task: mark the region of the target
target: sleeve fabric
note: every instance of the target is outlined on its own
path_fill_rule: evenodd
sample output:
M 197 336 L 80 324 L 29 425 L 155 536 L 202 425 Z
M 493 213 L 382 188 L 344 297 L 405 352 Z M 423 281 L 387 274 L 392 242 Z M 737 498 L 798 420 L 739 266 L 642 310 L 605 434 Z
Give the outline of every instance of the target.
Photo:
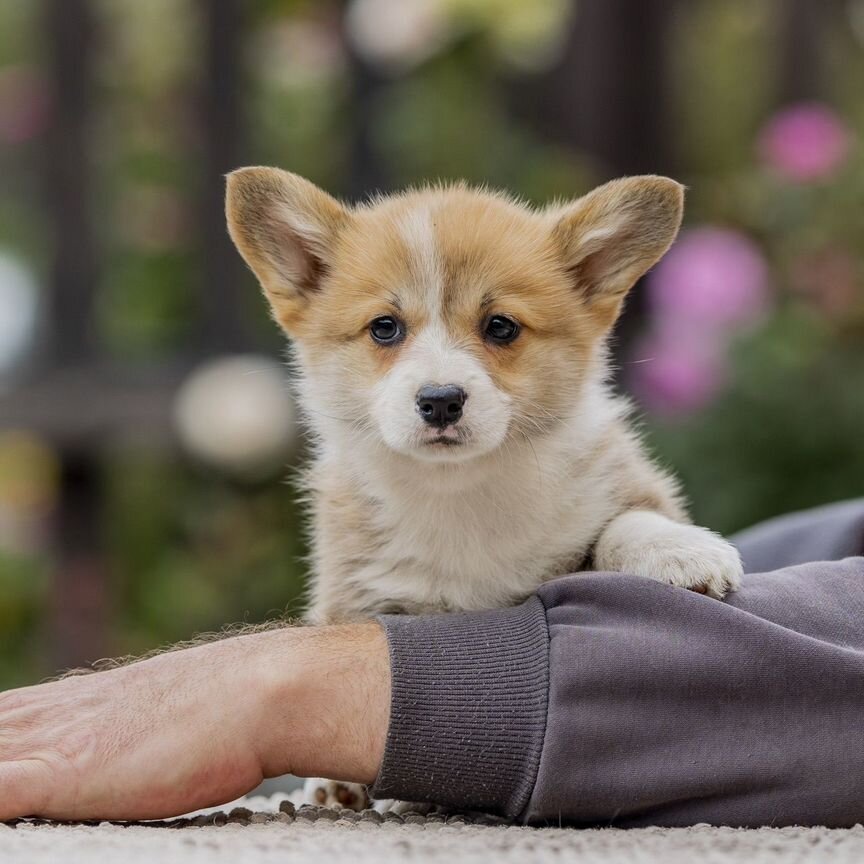
M 393 682 L 390 730 L 382 767 L 372 791 L 373 796 L 441 803 L 465 810 L 481 810 L 534 824 L 683 826 L 700 822 L 736 826 L 815 824 L 841 827 L 864 821 L 864 557 L 813 563 L 745 577 L 743 588 L 722 602 L 626 574 L 582 573 L 549 582 L 523 605 L 512 609 L 431 616 L 381 616 L 390 646 Z
M 459 808 L 516 816 L 527 806 L 539 765 L 547 714 L 549 640 L 544 606 L 536 596 L 519 607 L 482 612 L 425 616 L 381 615 L 389 644 L 391 667 L 391 713 L 384 758 L 371 794 L 375 799 L 390 798 L 411 801 L 430 801 Z
M 802 566 L 746 577 L 743 588 L 723 602 L 642 579 L 616 574 L 567 577 L 541 588 L 550 634 L 550 690 L 544 746 L 532 797 L 521 817 L 532 823 L 556 823 L 684 826 L 702 822 L 744 827 L 808 824 L 849 827 L 864 818 L 864 557 Z
M 778 517 L 767 521 L 739 533 L 732 539 L 741 554 L 747 572 L 763 572 L 808 562 L 842 559 L 846 557 L 864 554 L 864 499 L 855 499 Z

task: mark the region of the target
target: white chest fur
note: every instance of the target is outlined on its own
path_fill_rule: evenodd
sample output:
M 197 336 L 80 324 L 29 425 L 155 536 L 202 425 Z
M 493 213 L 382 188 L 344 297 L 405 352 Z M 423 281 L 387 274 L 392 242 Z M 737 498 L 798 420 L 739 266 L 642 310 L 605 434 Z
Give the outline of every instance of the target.
M 588 436 L 584 422 L 575 428 L 565 427 L 544 441 L 515 443 L 474 464 L 419 464 L 375 450 L 355 450 L 352 460 L 341 458 L 341 449 L 318 465 L 324 486 L 334 491 L 330 505 L 325 494 L 315 533 L 317 574 L 312 594 L 313 612 L 336 601 L 342 615 L 354 605 L 358 614 L 377 608 L 416 610 L 467 610 L 508 605 L 525 597 L 542 582 L 577 568 L 616 509 L 615 495 L 610 495 L 610 464 L 602 446 L 603 435 L 599 424 L 587 424 L 596 434 Z

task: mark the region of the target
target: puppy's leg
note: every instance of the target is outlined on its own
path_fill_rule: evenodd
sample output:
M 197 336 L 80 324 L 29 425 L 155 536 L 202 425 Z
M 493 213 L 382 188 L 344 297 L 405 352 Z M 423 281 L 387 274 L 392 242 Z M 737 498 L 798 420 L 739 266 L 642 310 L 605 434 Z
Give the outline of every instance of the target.
M 431 812 L 445 812 L 442 808 L 430 804 L 398 801 L 394 799 L 380 799 L 372 801 L 369 797 L 366 788 L 360 784 L 348 782 L 333 781 L 321 778 L 309 778 L 304 782 L 303 795 L 303 803 L 329 807 L 336 809 L 345 809 L 359 811 L 370 808 L 382 813 L 393 812 L 398 814 L 415 813 L 426 815 Z
M 656 512 L 645 510 L 632 510 L 624 513 L 612 520 L 601 535 L 595 548 L 594 563 L 598 570 L 618 571 L 642 576 L 720 598 L 739 587 L 742 574 L 742 564 L 737 550 L 721 536 L 705 528 L 676 522 Z

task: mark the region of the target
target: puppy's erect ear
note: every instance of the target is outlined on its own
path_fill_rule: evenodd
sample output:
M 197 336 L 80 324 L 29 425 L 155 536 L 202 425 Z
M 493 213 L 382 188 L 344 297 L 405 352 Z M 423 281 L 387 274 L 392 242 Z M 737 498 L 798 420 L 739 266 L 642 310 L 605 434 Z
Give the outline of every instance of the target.
M 313 184 L 297 175 L 274 168 L 255 167 L 239 169 L 227 177 L 226 211 L 229 233 L 242 256 L 258 278 L 271 306 L 276 320 L 289 332 L 318 286 L 326 270 L 334 241 L 350 217 L 345 207 Z
M 572 274 L 575 286 L 585 299 L 587 305 L 606 325 L 611 325 L 619 313 L 624 297 L 633 285 L 666 251 L 674 240 L 680 226 L 683 211 L 684 189 L 679 183 L 661 176 L 639 176 L 611 181 L 572 203 L 556 209 L 549 214 L 553 221 L 553 237 L 563 256 L 567 270 Z

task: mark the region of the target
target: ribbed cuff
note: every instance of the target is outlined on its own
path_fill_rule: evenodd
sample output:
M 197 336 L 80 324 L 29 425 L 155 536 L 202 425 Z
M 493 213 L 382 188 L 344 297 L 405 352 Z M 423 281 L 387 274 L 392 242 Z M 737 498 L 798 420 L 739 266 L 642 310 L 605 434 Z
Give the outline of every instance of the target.
M 389 643 L 392 683 L 391 711 L 386 748 L 380 772 L 371 791 L 373 797 L 435 803 L 516 818 L 528 803 L 537 775 L 545 730 L 549 683 L 548 659 L 549 641 L 544 606 L 536 596 L 517 608 L 426 616 L 380 616 Z

